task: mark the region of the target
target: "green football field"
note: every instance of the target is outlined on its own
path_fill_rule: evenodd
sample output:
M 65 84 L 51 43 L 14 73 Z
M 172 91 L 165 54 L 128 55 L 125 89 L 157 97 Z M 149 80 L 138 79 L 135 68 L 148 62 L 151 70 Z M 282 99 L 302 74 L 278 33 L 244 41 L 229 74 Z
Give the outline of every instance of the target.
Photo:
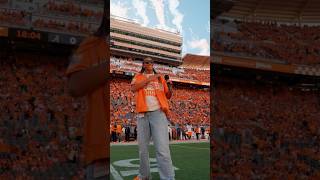
M 210 146 L 209 142 L 201 142 L 197 143 L 186 143 L 170 144 L 170 148 L 174 167 L 175 167 L 176 180 L 205 180 L 209 179 L 210 158 L 210 154 L 209 150 Z M 111 180 L 132 180 L 138 173 L 139 164 L 138 149 L 138 145 L 112 145 L 111 148 L 111 164 L 110 168 L 111 172 Z M 160 179 L 158 173 L 157 166 L 155 158 L 155 150 L 152 144 L 149 146 L 150 160 L 150 167 L 152 174 L 152 179 L 155 180 Z

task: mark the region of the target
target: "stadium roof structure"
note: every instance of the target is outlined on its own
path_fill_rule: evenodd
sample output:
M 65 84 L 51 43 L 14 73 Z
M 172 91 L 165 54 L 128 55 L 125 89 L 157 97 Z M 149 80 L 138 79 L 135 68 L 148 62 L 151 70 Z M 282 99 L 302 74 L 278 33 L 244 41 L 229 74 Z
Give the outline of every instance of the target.
M 182 68 L 195 69 L 210 70 L 210 56 L 205 56 L 190 54 L 186 54 L 183 58 L 183 63 L 180 67 Z
M 114 15 L 110 15 L 111 19 L 117 20 L 118 21 L 122 21 L 128 23 L 134 24 L 143 28 L 146 28 L 155 30 L 170 34 L 170 35 L 173 34 L 177 36 L 182 37 L 181 33 L 177 31 L 175 32 L 170 31 L 159 28 L 153 27 L 148 27 L 143 25 L 136 20 L 122 17 Z
M 320 0 L 289 0 L 285 1 L 279 0 L 233 0 L 233 7 L 227 12 L 222 13 L 220 17 L 226 17 L 235 18 L 243 20 L 272 20 L 280 22 L 299 23 L 320 23 Z

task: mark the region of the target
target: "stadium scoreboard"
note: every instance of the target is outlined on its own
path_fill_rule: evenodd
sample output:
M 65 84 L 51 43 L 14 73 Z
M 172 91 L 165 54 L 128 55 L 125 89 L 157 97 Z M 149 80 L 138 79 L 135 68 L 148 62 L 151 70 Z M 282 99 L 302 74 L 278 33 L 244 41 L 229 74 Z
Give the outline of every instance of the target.
M 63 44 L 72 45 L 76 45 L 80 43 L 83 39 L 83 37 L 79 36 L 68 35 L 55 33 L 48 33 L 48 42 L 53 43 Z
M 45 33 L 39 31 L 23 29 L 10 28 L 9 31 L 9 37 L 13 39 L 18 39 L 33 40 L 42 41 L 44 39 Z
M 84 36 L 75 35 L 59 33 L 55 33 L 28 29 L 14 28 L 10 28 L 0 27 L 0 37 L 7 37 L 11 40 L 23 40 L 37 42 L 49 43 L 53 43 L 67 45 L 77 45 L 81 43 L 81 42 L 84 38 Z

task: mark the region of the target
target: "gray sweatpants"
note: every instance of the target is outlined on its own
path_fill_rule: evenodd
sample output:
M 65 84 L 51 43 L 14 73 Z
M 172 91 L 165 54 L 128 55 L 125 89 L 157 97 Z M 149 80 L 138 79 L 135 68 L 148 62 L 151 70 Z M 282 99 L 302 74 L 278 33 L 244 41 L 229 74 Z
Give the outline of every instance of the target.
M 139 177 L 142 179 L 151 179 L 149 157 L 149 153 L 148 148 L 151 135 L 153 140 L 156 151 L 156 156 L 160 178 L 162 180 L 174 180 L 174 176 L 175 176 L 172 163 L 169 146 L 168 127 L 168 122 L 166 116 L 164 112 L 160 110 L 144 113 L 144 117 L 139 117 L 137 121 L 137 128 L 139 151 L 140 164 L 139 173 Z

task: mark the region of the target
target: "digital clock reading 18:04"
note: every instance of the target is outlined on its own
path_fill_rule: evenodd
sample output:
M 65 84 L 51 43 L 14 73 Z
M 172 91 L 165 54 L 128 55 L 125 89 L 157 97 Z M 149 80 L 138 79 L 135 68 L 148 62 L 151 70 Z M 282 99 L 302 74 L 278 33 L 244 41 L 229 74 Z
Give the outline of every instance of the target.
M 19 38 L 30 39 L 37 40 L 41 40 L 41 33 L 39 32 L 24 30 L 17 30 L 16 33 L 16 37 Z

